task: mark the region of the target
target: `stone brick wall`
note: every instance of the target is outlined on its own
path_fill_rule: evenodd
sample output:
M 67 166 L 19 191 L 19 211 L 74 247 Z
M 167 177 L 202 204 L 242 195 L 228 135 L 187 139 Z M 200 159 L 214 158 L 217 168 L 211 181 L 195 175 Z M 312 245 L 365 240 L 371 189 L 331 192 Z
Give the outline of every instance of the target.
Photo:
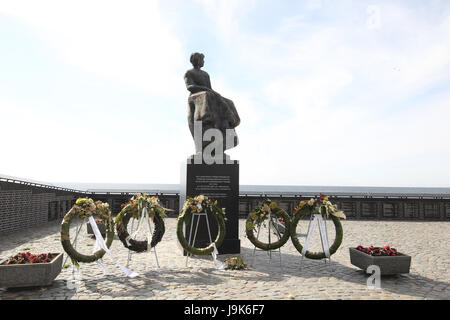
M 20 229 L 23 224 L 27 223 L 27 213 L 31 199 L 31 192 L 24 190 L 13 191 L 7 190 L 9 191 L 0 191 L 0 234 L 10 233 Z
M 120 205 L 129 201 L 131 194 L 86 194 L 47 187 L 39 187 L 16 183 L 0 181 L 0 234 L 12 233 L 62 218 L 79 196 L 87 196 L 109 203 L 112 209 L 113 215 L 117 214 L 120 210 Z M 348 198 L 332 197 L 331 201 L 344 211 L 349 219 L 388 220 L 450 220 L 450 199 L 397 199 L 393 198 L 375 199 L 358 197 Z M 261 202 L 262 197 L 241 196 L 239 200 L 239 216 L 245 219 L 251 210 Z M 310 199 L 303 197 L 293 197 L 271 196 L 270 198 L 278 203 L 280 207 L 291 214 L 294 207 L 301 200 Z M 179 194 L 164 194 L 159 196 L 163 206 L 175 210 L 167 214 L 170 216 L 177 216 L 179 208 Z
M 32 190 L 0 190 L 0 235 L 11 233 L 47 223 L 49 221 L 60 218 L 66 212 L 61 210 L 68 210 L 74 197 L 72 195 L 58 196 L 54 193 L 50 192 L 42 193 L 32 193 Z
M 41 194 L 33 194 L 32 197 L 29 209 L 28 220 L 29 224 L 34 226 L 43 224 L 48 222 L 49 202 L 55 201 L 55 194 L 51 193 L 43 193 Z
M 344 211 L 348 219 L 357 220 L 423 220 L 427 221 L 446 220 L 450 220 L 450 199 L 375 199 L 345 198 L 333 197 L 329 200 L 338 205 L 338 208 Z M 239 216 L 242 218 L 247 217 L 248 213 L 261 202 L 262 198 L 240 197 L 240 209 Z M 270 197 L 270 199 L 277 202 L 282 209 L 289 213 L 293 213 L 293 207 L 299 203 L 299 199 L 290 199 L 275 197 Z M 308 200 L 308 198 L 304 198 L 300 200 Z
M 348 219 L 353 220 L 402 220 L 407 221 L 412 220 L 421 221 L 450 220 L 450 199 L 426 199 L 368 198 L 356 197 L 350 198 L 330 197 L 332 203 L 337 204 L 340 209 L 344 211 Z M 114 215 L 120 212 L 120 204 L 128 202 L 132 195 L 93 195 L 94 200 L 99 200 L 110 203 Z M 246 218 L 251 210 L 260 204 L 263 198 L 261 197 L 240 196 L 239 203 L 239 218 Z M 300 200 L 309 200 L 311 197 L 295 198 L 280 197 L 271 195 L 270 199 L 277 202 L 280 207 L 290 214 L 292 214 L 294 207 L 298 204 Z M 167 213 L 170 216 L 177 216 L 179 209 L 179 195 L 165 195 L 158 196 L 165 207 L 175 211 Z

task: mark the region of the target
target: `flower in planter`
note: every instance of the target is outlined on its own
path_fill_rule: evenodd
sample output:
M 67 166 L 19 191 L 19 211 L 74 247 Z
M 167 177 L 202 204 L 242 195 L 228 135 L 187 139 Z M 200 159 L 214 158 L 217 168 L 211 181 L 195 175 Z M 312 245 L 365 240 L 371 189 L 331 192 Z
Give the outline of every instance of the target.
M 37 255 L 36 254 L 32 254 L 29 252 L 21 252 L 12 257 L 9 258 L 3 265 L 24 264 L 46 263 L 50 263 L 55 256 L 56 258 L 56 254 L 49 253 L 45 254 L 45 253 Z
M 370 255 L 375 256 L 395 256 L 398 254 L 396 249 L 391 247 L 389 246 L 391 245 L 386 245 L 382 247 L 374 247 L 372 244 L 370 247 L 366 248 L 361 245 L 358 245 L 355 249 Z

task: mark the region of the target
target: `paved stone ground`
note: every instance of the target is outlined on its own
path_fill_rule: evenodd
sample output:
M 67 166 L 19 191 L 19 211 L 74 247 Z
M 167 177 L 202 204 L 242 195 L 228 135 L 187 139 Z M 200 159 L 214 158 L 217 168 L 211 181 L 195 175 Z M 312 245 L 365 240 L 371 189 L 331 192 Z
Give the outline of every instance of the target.
M 139 273 L 139 277 L 132 279 L 125 277 L 108 256 L 103 259 L 111 275 L 105 277 L 96 264 L 81 264 L 82 278 L 70 287 L 71 268 L 64 269 L 50 287 L 18 289 L 0 289 L 0 299 L 276 299 L 450 299 L 449 251 L 450 235 L 450 222 L 401 222 L 379 221 L 342 221 L 344 232 L 344 242 L 332 258 L 331 266 L 321 261 L 305 260 L 300 271 L 300 256 L 290 241 L 281 249 L 282 269 L 277 252 L 273 253 L 271 261 L 266 252 L 257 252 L 253 265 L 248 271 L 222 271 L 214 269 L 211 257 L 190 259 L 187 268 L 179 247 L 175 232 L 176 218 L 166 218 L 166 234 L 157 248 L 161 268 L 157 268 L 153 253 L 133 254 L 130 268 Z M 389 244 L 412 256 L 412 263 L 410 274 L 382 277 L 381 290 L 370 290 L 366 284 L 367 275 L 350 264 L 348 246 L 373 244 L 377 246 Z M 4 259 L 27 248 L 34 253 L 49 252 L 62 252 L 59 236 L 59 223 L 52 223 L 36 229 L 0 237 L 0 258 Z M 251 264 L 253 247 L 245 236 L 245 220 L 240 220 L 241 255 L 247 264 Z M 122 265 L 126 265 L 127 251 L 117 237 L 110 248 L 116 260 Z M 91 252 L 94 241 L 85 235 L 79 248 Z M 334 239 L 331 224 L 328 224 L 330 237 Z M 218 258 L 223 261 L 227 256 L 222 255 Z M 320 242 L 316 237 L 315 243 Z

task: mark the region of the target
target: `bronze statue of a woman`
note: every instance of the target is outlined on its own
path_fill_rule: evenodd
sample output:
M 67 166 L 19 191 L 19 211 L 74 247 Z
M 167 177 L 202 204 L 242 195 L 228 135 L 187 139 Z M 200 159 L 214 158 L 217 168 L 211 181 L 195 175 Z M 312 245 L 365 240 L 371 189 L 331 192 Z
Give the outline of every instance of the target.
M 190 93 L 188 100 L 188 120 L 190 131 L 194 138 L 194 121 L 201 121 L 203 132 L 211 128 L 219 129 L 222 133 L 224 138 L 224 150 L 234 147 L 238 144 L 237 134 L 233 133 L 233 140 L 226 143 L 226 139 L 229 135 L 226 134 L 226 130 L 232 130 L 240 124 L 240 119 L 233 102 L 229 99 L 223 97 L 211 88 L 210 78 L 207 72 L 200 69 L 204 64 L 204 55 L 200 53 L 192 53 L 190 58 L 193 68 L 186 72 L 184 78 L 187 89 Z

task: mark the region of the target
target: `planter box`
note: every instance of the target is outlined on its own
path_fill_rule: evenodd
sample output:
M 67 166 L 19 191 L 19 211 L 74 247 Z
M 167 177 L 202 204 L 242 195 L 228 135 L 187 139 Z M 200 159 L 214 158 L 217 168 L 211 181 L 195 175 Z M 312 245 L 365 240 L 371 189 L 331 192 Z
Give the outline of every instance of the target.
M 52 281 L 58 276 L 62 269 L 63 253 L 60 253 L 48 263 L 24 264 L 2 265 L 1 264 L 7 261 L 7 260 L 0 261 L 0 287 L 4 287 L 8 288 L 19 287 L 46 286 L 51 285 Z
M 411 257 L 405 254 L 399 253 L 395 256 L 372 256 L 358 250 L 354 248 L 349 248 L 350 254 L 350 260 L 352 264 L 366 271 L 368 266 L 372 265 L 376 265 L 380 267 L 381 275 L 389 275 L 405 273 L 409 273 L 410 266 L 411 262 Z
M 106 227 L 104 223 L 97 223 L 98 228 L 102 236 L 105 237 L 106 233 Z M 87 233 L 91 235 L 94 235 L 94 233 L 90 224 L 91 223 L 87 223 Z

